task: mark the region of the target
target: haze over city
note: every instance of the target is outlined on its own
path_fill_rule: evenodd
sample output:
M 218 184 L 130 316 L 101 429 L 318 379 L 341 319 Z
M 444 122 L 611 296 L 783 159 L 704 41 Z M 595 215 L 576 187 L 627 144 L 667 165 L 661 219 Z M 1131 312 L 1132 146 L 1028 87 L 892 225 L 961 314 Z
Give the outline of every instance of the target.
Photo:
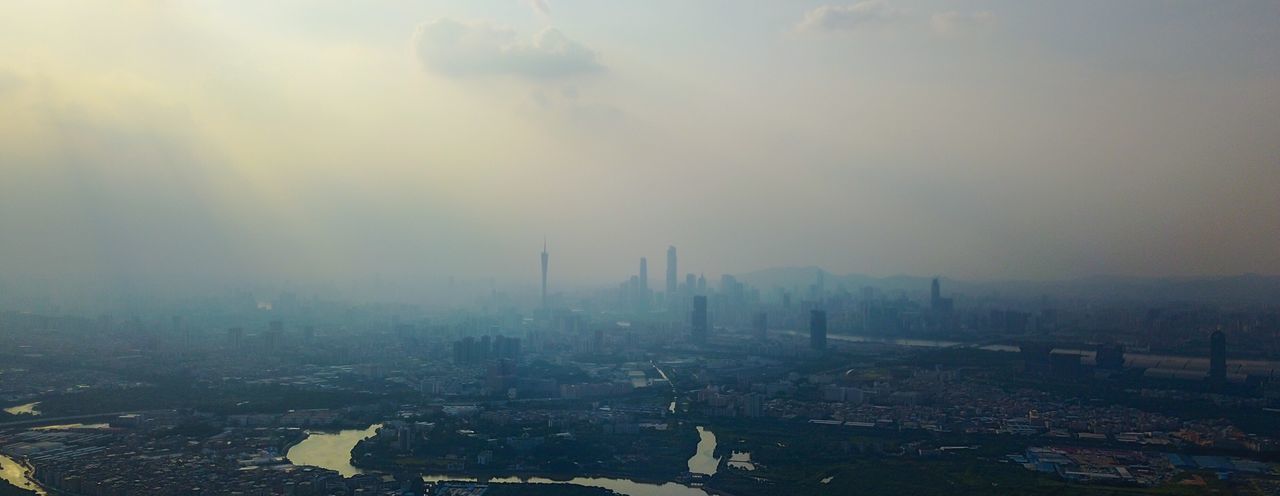
M 667 245 L 679 245 L 686 267 L 714 276 L 787 266 L 819 266 L 837 274 L 941 276 L 966 280 L 1065 279 L 1099 275 L 1206 276 L 1279 272 L 1280 186 L 1280 33 L 1275 2 L 968 2 L 643 2 L 512 1 L 383 2 L 375 6 L 345 2 L 5 2 L 0 9 L 0 253 L 0 278 L 23 288 L 33 281 L 63 281 L 63 286 L 347 283 L 378 278 L 442 283 L 447 277 L 536 285 L 536 253 L 545 237 L 555 254 L 555 282 L 596 287 L 627 276 L 640 256 L 658 259 Z
M 621 0 L 0 0 L 0 496 L 1117 496 L 1279 495 L 1280 491 L 1280 19 L 1280 2 L 1269 1 Z

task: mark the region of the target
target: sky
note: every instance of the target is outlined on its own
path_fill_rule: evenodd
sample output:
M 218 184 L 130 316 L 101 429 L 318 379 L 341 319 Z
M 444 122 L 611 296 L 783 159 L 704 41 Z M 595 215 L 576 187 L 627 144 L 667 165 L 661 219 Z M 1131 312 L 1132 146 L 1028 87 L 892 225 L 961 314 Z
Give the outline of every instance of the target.
M 379 277 L 438 281 L 449 276 L 534 285 L 544 237 L 557 283 L 611 284 L 635 273 L 639 257 L 649 257 L 651 278 L 661 278 L 667 245 L 678 246 L 682 272 L 732 273 L 779 266 L 818 265 L 837 273 L 942 275 L 970 279 L 1058 279 L 1104 274 L 1160 276 L 1280 272 L 1280 3 L 1154 0 L 1046 2 L 1006 1 L 447 1 L 119 1 L 10 0 L 0 3 L 0 277 L 116 285 L 154 281 L 329 281 Z

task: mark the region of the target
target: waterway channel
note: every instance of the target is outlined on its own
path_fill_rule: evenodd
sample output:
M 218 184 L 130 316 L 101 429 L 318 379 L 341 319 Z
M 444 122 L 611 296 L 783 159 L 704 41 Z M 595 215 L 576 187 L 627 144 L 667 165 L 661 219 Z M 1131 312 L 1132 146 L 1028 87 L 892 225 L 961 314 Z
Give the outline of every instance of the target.
M 1004 352 L 1021 352 L 1020 346 L 1009 344 L 979 344 L 945 340 L 903 339 L 843 334 L 827 334 L 829 340 L 846 342 L 887 344 L 908 347 L 943 348 L 973 348 L 987 351 Z M 1126 367 L 1157 369 L 1201 371 L 1208 371 L 1209 359 L 1204 357 L 1146 353 L 1127 352 L 1124 354 Z M 1239 360 L 1234 359 L 1227 362 L 1228 374 L 1252 374 L 1270 376 L 1280 372 L 1280 361 L 1247 359 Z M 1077 354 L 1089 359 L 1095 358 L 1095 351 L 1062 347 L 1055 348 L 1057 352 Z M 794 337 L 808 337 L 808 331 L 784 330 L 771 330 L 771 332 Z

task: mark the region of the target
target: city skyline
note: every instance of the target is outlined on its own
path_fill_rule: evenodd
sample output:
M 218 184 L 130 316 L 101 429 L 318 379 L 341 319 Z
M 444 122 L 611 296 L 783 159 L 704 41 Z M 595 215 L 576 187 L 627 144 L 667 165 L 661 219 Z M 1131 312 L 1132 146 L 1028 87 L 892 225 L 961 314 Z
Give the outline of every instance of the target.
M 1280 173 L 1274 164 L 1280 117 L 1280 35 L 1271 5 L 1245 2 L 1217 8 L 1165 2 L 1039 6 L 1005 0 L 965 7 L 930 1 L 803 2 L 742 7 L 736 2 L 624 6 L 620 16 L 590 2 L 548 1 L 542 10 L 515 1 L 390 3 L 377 10 L 333 3 L 298 11 L 290 2 L 69 4 L 18 2 L 0 6 L 0 110 L 0 146 L 6 178 L 0 190 L 0 277 L 62 278 L 72 285 L 185 280 L 350 281 L 379 274 L 438 279 L 469 274 L 510 280 L 527 277 L 526 244 L 545 235 L 557 241 L 557 281 L 604 282 L 614 278 L 620 261 L 659 256 L 668 244 L 680 245 L 684 264 L 711 275 L 810 264 L 838 273 L 947 275 L 964 279 L 1055 279 L 1102 274 L 1145 276 L 1280 274 L 1273 233 L 1280 220 Z M 743 22 L 718 22 L 730 11 Z
M 0 496 L 241 495 L 306 496 L 905 496 L 1280 495 L 1280 2 L 940 0 L 377 0 L 10 0 L 0 8 Z

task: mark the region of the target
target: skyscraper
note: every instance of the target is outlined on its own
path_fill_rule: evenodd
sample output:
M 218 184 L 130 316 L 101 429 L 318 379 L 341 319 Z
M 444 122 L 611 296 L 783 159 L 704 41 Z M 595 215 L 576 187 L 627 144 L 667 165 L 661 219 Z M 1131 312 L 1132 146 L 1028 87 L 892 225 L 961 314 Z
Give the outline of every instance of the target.
M 1226 384 L 1226 343 L 1225 334 L 1220 330 L 1212 333 L 1210 337 L 1210 361 L 1209 378 L 1211 385 L 1215 388 L 1220 388 Z
M 548 259 L 549 257 L 546 246 L 546 241 L 544 238 L 544 248 L 541 254 L 541 306 L 544 311 L 548 309 L 547 290 Z
M 677 289 L 677 252 L 675 246 L 669 246 L 667 253 L 666 278 L 666 292 L 668 301 L 674 302 Z
M 930 310 L 937 316 L 946 316 L 950 314 L 953 309 L 953 298 L 943 298 L 941 294 L 939 278 L 934 277 L 932 281 L 930 297 Z
M 692 337 L 695 342 L 703 343 L 707 341 L 708 330 L 707 297 L 704 295 L 696 295 L 693 300 L 693 309 L 691 317 L 691 331 Z
M 811 311 L 810 326 L 810 341 L 812 349 L 821 351 L 826 349 L 827 343 L 827 320 L 825 311 L 816 309 Z
M 644 256 L 640 258 L 639 273 L 639 288 L 642 298 L 647 297 L 648 288 L 647 283 L 648 283 L 647 270 L 647 260 Z
M 636 310 L 643 312 L 648 310 L 650 301 L 652 296 L 648 287 L 647 258 L 641 256 L 640 261 L 638 280 L 638 285 L 636 289 L 635 300 Z

